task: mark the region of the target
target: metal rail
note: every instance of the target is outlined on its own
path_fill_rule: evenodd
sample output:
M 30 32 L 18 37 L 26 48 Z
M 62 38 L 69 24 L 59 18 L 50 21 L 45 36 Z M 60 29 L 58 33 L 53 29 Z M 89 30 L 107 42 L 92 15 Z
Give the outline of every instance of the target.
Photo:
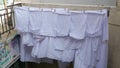
M 0 14 L 0 38 L 1 36 L 2 35 L 8 32 L 10 33 L 12 29 L 13 30 L 15 27 L 15 20 L 14 15 L 13 6 L 21 6 L 20 2 L 19 4 L 17 4 L 6 6 L 8 7 L 4 9 L 0 9 L 0 12 L 3 12 L 1 13 Z M 6 9 L 10 11 L 9 12 L 5 12 Z M 7 17 L 8 15 L 8 19 Z

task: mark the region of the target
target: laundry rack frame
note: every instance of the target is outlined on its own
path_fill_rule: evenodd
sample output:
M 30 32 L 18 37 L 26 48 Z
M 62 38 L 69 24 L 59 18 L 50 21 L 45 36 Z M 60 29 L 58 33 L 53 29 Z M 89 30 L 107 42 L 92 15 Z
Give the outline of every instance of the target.
M 0 39 L 1 37 L 1 36 L 7 33 L 10 33 L 12 29 L 13 31 L 15 28 L 15 20 L 13 7 L 16 6 L 21 6 L 21 3 L 17 3 L 19 4 L 9 5 L 6 7 L 8 8 L 0 9 L 0 12 L 4 12 L 2 13 L 0 13 Z M 9 10 L 9 12 L 5 12 L 8 11 Z M 8 17 L 7 18 L 7 16 L 8 16 Z

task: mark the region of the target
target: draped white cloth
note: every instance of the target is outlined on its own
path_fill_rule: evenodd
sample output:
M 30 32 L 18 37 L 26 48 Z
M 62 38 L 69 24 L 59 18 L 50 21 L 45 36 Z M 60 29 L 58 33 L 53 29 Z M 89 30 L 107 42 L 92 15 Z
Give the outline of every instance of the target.
M 39 62 L 39 61 L 35 59 L 47 58 L 54 59 L 64 62 L 70 62 L 74 61 L 74 68 L 95 68 L 93 67 L 100 68 L 107 68 L 107 62 L 108 46 L 107 42 L 108 38 L 108 27 L 107 14 L 107 10 L 97 10 L 77 11 L 69 11 L 68 13 L 68 9 L 60 8 L 53 8 L 55 9 L 47 8 L 41 8 L 27 7 L 23 6 L 25 7 L 15 7 L 15 13 L 16 25 L 16 29 L 22 34 L 21 57 L 22 61 L 28 61 Z M 25 54 L 29 48 L 30 47 L 31 47 L 31 51 L 30 49 L 28 56 L 25 56 L 22 54 L 24 50 Z M 22 58 L 30 58 L 27 60 Z M 28 47 L 28 49 L 25 49 L 25 47 Z M 31 59 L 35 58 L 34 59 L 34 60 Z

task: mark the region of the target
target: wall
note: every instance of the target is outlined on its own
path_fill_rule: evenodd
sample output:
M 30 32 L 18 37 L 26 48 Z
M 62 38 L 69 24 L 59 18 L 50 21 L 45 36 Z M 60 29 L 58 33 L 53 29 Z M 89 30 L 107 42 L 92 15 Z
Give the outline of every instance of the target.
M 109 32 L 110 36 L 109 37 L 109 59 L 108 68 L 120 68 L 120 0 L 118 0 L 117 3 L 117 8 L 111 10 L 110 16 L 109 19 L 109 24 L 110 22 L 109 27 Z
M 116 4 L 116 0 L 16 0 L 19 1 L 33 3 L 48 3 L 61 4 L 70 4 L 75 5 L 73 4 L 77 5 L 75 4 L 80 5 L 100 5 L 111 6 L 115 6 Z
M 70 1 L 66 0 L 41 0 L 41 3 L 56 3 L 60 4 L 58 3 L 63 4 L 72 4 L 85 5 L 104 5 L 111 6 L 115 6 L 116 2 L 116 0 L 68 0 Z

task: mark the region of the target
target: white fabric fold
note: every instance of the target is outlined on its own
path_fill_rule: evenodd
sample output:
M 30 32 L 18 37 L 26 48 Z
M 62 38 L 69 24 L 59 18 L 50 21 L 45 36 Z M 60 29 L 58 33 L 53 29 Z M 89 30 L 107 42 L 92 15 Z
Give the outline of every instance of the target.
M 35 58 L 31 56 L 31 52 L 33 47 L 31 46 L 30 46 L 23 44 L 22 40 L 21 42 L 20 49 L 20 60 L 23 62 L 31 62 L 40 63 L 42 61 L 39 59 Z
M 87 14 L 87 18 L 86 22 L 87 26 L 86 32 L 87 36 L 91 37 L 100 36 L 102 35 L 102 25 L 104 18 L 103 20 L 104 16 L 103 14 L 87 13 Z
M 42 25 L 42 13 L 39 9 L 33 8 L 29 10 L 30 15 L 29 13 L 30 18 L 29 16 L 30 20 L 30 28 L 29 29 L 31 33 L 39 35 L 40 33 L 40 32 Z
M 85 14 L 81 12 L 77 12 L 79 11 L 73 12 L 71 10 L 71 22 L 72 20 L 71 25 L 70 32 L 70 36 L 76 39 L 80 39 L 78 40 L 83 39 L 84 39 L 86 34 L 85 35 L 86 31 L 86 27 L 87 29 L 86 24 L 87 18 L 86 14 Z
M 90 67 L 95 67 L 97 63 L 97 56 L 98 54 L 97 53 L 98 53 L 98 48 L 100 44 L 100 38 L 99 37 L 94 37 L 94 38 L 86 38 L 84 41 L 83 40 L 81 44 L 83 45 L 81 47 L 80 49 L 76 51 L 76 55 L 75 55 L 75 66 L 76 68 L 83 68 L 81 66 L 86 66 L 88 68 L 90 66 Z M 81 65 L 80 67 L 77 67 L 78 65 L 77 63 L 80 63 L 79 65 Z M 83 65 L 81 65 L 81 62 Z
M 19 32 L 29 32 L 29 12 L 28 11 L 29 7 L 22 6 L 24 7 L 14 7 L 15 19 L 15 24 L 16 22 L 15 27 Z
M 55 24 L 57 21 L 57 19 L 55 18 L 57 18 L 55 14 L 53 12 L 52 14 L 52 9 L 44 9 L 43 7 L 42 18 L 42 24 L 40 32 L 40 35 L 49 36 L 56 36 L 55 31 Z
M 56 21 L 55 28 L 56 36 L 68 36 L 70 30 L 71 20 L 70 13 L 69 13 L 65 10 L 57 10 L 57 8 L 55 12 L 57 19 L 57 23 Z

